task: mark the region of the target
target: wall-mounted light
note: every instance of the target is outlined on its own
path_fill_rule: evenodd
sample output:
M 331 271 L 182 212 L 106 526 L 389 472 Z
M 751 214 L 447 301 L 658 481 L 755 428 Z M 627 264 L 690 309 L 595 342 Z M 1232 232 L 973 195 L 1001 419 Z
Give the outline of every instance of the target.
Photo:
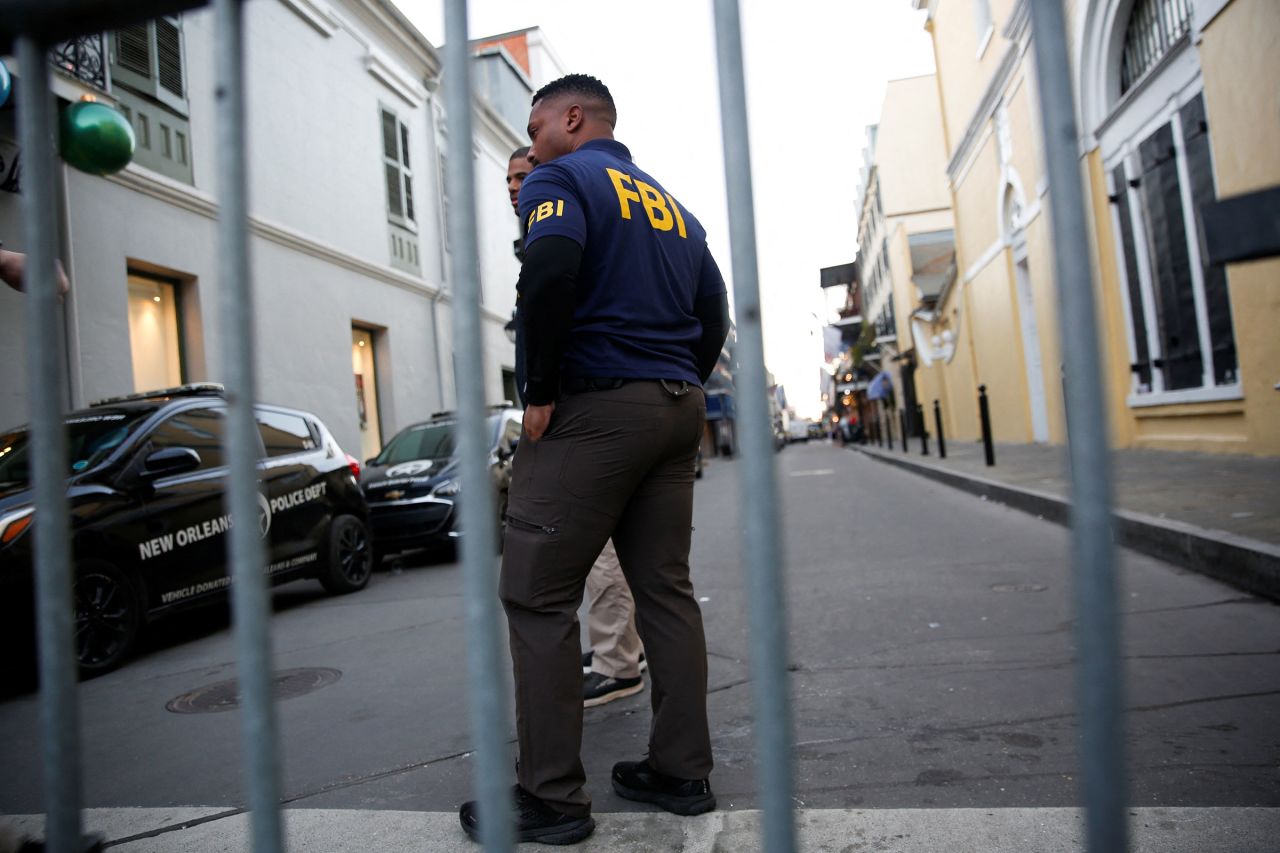
M 362 347 L 366 347 L 366 343 L 363 339 L 358 341 L 358 346 Z
M 160 295 L 159 297 L 158 295 L 153 297 L 153 301 L 157 303 L 159 303 L 162 301 Z

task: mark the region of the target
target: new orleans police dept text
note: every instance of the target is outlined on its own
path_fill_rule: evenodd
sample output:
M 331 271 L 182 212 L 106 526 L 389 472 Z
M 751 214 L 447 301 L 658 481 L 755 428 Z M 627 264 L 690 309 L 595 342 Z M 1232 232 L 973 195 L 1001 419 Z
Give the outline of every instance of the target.
M 139 543 L 140 559 L 146 560 L 224 533 L 232 526 L 232 517 L 228 513 L 218 517 L 180 529 L 174 533 L 164 534 L 148 541 Z M 272 514 L 312 501 L 325 495 L 327 484 L 323 482 L 270 499 L 268 506 Z

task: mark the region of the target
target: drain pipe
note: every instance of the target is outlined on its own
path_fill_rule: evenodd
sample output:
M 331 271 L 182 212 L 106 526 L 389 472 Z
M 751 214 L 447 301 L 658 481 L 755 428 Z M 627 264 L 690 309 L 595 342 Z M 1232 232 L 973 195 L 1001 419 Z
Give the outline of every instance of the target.
M 440 343 L 438 313 L 439 303 L 445 291 L 448 270 L 446 242 L 444 235 L 443 208 L 441 204 L 429 205 L 432 210 L 439 250 L 437 254 L 439 283 L 435 289 L 429 292 L 433 363 L 435 367 L 437 394 L 437 412 L 450 408 L 445 404 L 444 381 Z M 439 76 L 426 78 L 423 82 L 427 92 L 426 102 L 427 134 L 434 162 L 438 171 L 439 155 L 435 113 L 435 95 L 440 83 Z M 443 181 L 443 174 L 437 174 L 437 181 Z

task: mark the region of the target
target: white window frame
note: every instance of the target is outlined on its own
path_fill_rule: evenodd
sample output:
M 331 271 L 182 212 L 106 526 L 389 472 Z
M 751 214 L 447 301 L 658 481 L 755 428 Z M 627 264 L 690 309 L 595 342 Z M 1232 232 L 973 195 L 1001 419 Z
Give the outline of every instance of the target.
M 378 108 L 378 148 L 383 169 L 381 176 L 385 191 L 386 178 L 385 171 L 387 166 L 394 166 L 398 172 L 403 214 L 395 214 L 390 207 L 389 193 L 384 201 L 388 221 L 417 235 L 417 216 L 408 216 L 408 199 L 412 196 L 415 200 L 415 215 L 417 195 L 411 191 L 414 174 L 412 166 L 406 164 L 404 150 L 410 129 L 408 124 L 401 118 L 398 112 L 385 104 L 379 103 Z M 386 155 L 383 123 L 384 115 L 390 115 L 394 121 L 396 126 L 395 139 L 397 154 L 397 160 Z
M 1238 400 L 1243 398 L 1241 367 L 1237 358 L 1235 383 L 1215 386 L 1200 242 L 1196 227 L 1179 110 L 1205 90 L 1198 59 L 1189 38 L 1183 38 L 1117 102 L 1097 131 L 1108 191 L 1127 195 L 1142 304 L 1141 315 L 1147 338 L 1148 358 L 1151 363 L 1151 390 L 1141 391 L 1135 372 L 1126 404 L 1131 408 L 1188 403 Z M 1195 388 L 1166 390 L 1163 369 L 1153 363 L 1163 359 L 1163 343 L 1160 337 L 1147 228 L 1142 213 L 1142 200 L 1136 187 L 1114 187 L 1113 170 L 1123 163 L 1127 175 L 1139 173 L 1139 144 L 1168 123 L 1173 133 L 1185 233 L 1202 366 L 1202 386 Z M 1129 283 L 1118 210 L 1111 204 L 1111 222 L 1115 239 L 1115 257 L 1126 321 L 1126 339 L 1131 365 L 1137 361 Z

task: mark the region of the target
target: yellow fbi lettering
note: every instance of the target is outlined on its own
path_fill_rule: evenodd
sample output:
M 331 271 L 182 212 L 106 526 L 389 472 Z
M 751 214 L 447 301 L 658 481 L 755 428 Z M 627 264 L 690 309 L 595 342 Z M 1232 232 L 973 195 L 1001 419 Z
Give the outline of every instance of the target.
M 636 180 L 626 174 L 608 167 L 606 171 L 613 185 L 618 198 L 621 218 L 631 220 L 632 203 L 641 204 L 651 226 L 656 230 L 669 231 L 675 227 L 680 238 L 687 238 L 686 227 L 679 207 L 670 194 L 662 193 L 657 189 L 643 181 Z
M 532 227 L 534 223 L 553 216 L 563 216 L 564 204 L 563 199 L 559 199 L 554 202 L 546 201 L 538 205 L 529 215 L 526 228 Z

